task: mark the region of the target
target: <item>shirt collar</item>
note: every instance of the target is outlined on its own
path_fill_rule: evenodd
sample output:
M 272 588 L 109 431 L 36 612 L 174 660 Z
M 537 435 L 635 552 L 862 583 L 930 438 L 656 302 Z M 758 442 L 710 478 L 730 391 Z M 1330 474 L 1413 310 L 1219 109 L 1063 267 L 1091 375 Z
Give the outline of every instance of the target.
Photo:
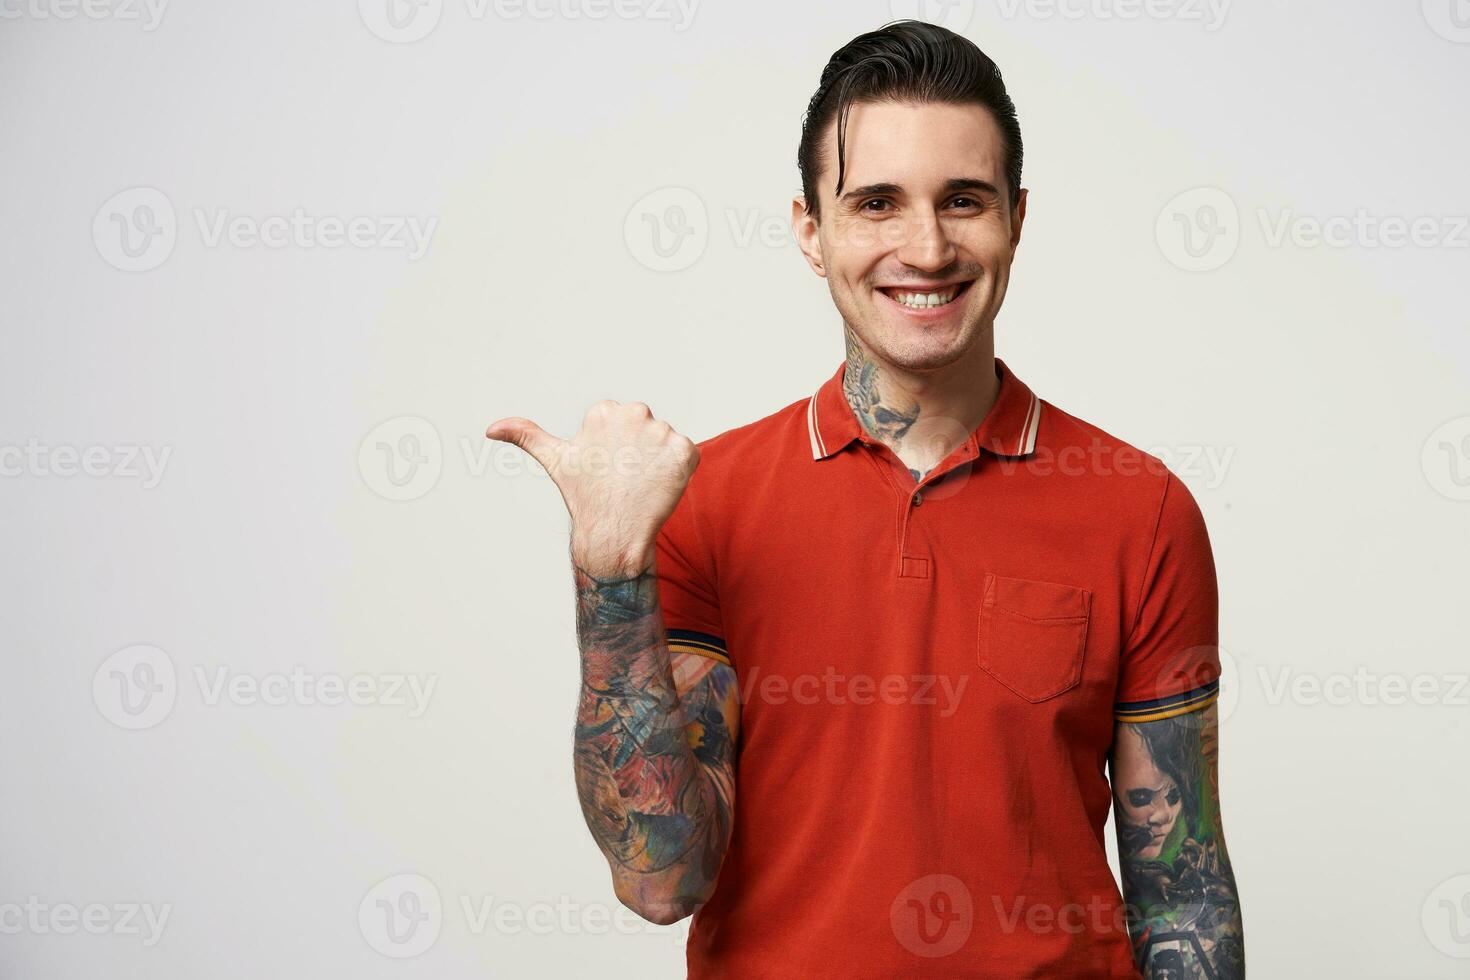
M 996 401 L 979 426 L 971 434 L 965 446 L 972 451 L 984 449 L 997 456 L 1024 457 L 1034 452 L 1042 413 L 1042 402 L 1026 385 L 1009 370 L 1000 358 L 995 358 L 995 369 L 1000 385 Z M 842 389 L 842 381 L 846 366 L 845 360 L 833 374 L 807 401 L 806 418 L 814 461 L 834 455 L 856 439 L 872 440 L 863 431 Z

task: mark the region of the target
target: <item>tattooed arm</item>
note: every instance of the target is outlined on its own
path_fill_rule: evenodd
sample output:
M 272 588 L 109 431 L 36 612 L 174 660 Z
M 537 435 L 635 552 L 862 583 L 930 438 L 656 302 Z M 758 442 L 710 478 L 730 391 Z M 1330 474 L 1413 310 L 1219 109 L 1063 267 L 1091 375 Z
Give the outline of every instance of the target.
M 488 427 L 486 437 L 512 443 L 536 458 L 559 487 L 570 516 L 582 682 L 575 734 L 574 767 L 584 818 L 610 865 L 618 899 L 648 920 L 667 924 L 689 915 L 710 896 L 730 836 L 733 801 L 733 751 L 738 725 L 738 704 L 732 669 L 715 659 L 681 653 L 671 658 L 663 623 L 654 568 L 658 533 L 675 509 L 698 463 L 698 446 L 652 415 L 647 404 L 602 401 L 590 408 L 574 438 L 564 441 L 519 416 L 502 419 Z
M 1117 722 L 1111 762 L 1117 834 L 1129 928 L 1140 971 L 1147 980 L 1241 980 L 1245 976 L 1243 927 L 1235 880 L 1223 833 L 1218 798 L 1218 717 L 1215 703 L 1203 709 L 1158 720 Z
M 734 797 L 734 748 L 738 730 L 738 703 L 734 673 L 727 664 L 696 654 L 670 654 L 664 633 L 654 572 L 596 577 L 577 567 L 578 633 L 582 659 L 582 686 L 575 738 L 575 763 L 578 791 L 587 824 L 609 862 L 618 899 L 648 920 L 668 924 L 689 915 L 710 896 L 730 837 Z

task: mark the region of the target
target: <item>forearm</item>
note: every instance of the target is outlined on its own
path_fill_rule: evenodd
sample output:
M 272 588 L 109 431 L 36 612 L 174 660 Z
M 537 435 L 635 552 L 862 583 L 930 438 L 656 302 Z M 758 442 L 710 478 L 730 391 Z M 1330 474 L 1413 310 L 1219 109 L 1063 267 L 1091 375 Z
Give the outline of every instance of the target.
M 1215 843 L 1188 842 L 1190 854 L 1182 858 L 1186 872 L 1178 874 L 1179 864 L 1172 866 L 1141 859 L 1123 859 L 1124 895 L 1129 912 L 1128 927 L 1136 949 L 1143 946 L 1188 949 L 1189 953 L 1178 956 L 1178 969 L 1161 967 L 1157 956 L 1142 967 L 1145 980 L 1197 980 L 1243 980 L 1245 974 L 1242 918 L 1234 876 L 1221 840 Z M 1209 973 L 1200 964 L 1201 958 L 1213 964 Z
M 1243 922 L 1234 872 L 1225 840 L 1219 806 L 1216 707 L 1211 705 L 1201 711 L 1152 721 L 1119 725 L 1114 763 L 1119 853 L 1129 928 L 1145 980 L 1241 980 L 1245 974 Z
M 582 683 L 575 735 L 574 763 L 579 796 L 588 827 L 610 864 L 616 892 L 623 903 L 652 921 L 671 922 L 690 914 L 710 896 L 730 832 L 729 788 L 717 784 L 726 774 L 703 763 L 695 751 L 703 733 L 690 727 L 717 724 L 694 716 L 702 709 L 681 704 L 665 637 L 652 564 L 636 572 L 613 570 L 595 576 L 579 563 L 575 568 Z

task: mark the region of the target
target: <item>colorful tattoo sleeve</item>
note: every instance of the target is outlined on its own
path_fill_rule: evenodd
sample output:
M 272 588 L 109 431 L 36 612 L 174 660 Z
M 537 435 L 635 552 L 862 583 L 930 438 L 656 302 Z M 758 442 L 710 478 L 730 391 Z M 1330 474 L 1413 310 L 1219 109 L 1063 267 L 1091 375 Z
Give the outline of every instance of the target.
M 588 827 L 609 862 L 619 899 L 652 921 L 671 922 L 690 914 L 711 894 L 730 836 L 734 794 L 734 752 L 738 729 L 738 697 L 734 672 L 727 664 L 695 654 L 669 654 L 654 571 L 618 579 L 595 579 L 578 567 L 576 576 L 582 683 L 575 734 L 575 768 L 579 797 Z
M 1154 721 L 1117 723 L 1111 763 L 1116 823 L 1128 925 L 1140 973 L 1149 980 L 1240 980 L 1245 976 L 1243 926 L 1234 876 L 1223 833 L 1218 800 L 1218 724 L 1216 703 L 1203 709 Z

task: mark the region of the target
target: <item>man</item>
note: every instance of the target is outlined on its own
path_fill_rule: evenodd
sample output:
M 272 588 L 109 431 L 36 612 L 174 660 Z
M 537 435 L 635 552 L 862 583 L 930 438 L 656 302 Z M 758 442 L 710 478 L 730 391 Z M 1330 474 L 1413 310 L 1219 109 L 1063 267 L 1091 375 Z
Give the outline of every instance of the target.
M 571 516 L 583 684 L 575 737 L 575 771 L 586 820 L 609 863 L 618 898 L 649 920 L 667 924 L 697 911 L 687 947 L 690 977 L 1243 977 L 1242 923 L 1216 799 L 1217 594 L 1209 542 L 1196 502 L 1160 462 L 1040 399 L 994 355 L 993 331 L 1026 214 L 1019 124 L 997 68 L 970 42 L 939 27 L 905 20 L 857 38 L 833 55 L 807 111 L 799 152 L 804 194 L 792 203 L 793 230 L 809 265 L 827 284 L 844 325 L 845 359 L 816 392 L 763 419 L 695 445 L 638 403 L 598 402 L 569 441 L 518 417 L 499 420 L 486 433 L 530 452 L 558 483 Z M 1102 835 L 1111 797 L 1116 796 L 1124 895 L 1108 869 Z

